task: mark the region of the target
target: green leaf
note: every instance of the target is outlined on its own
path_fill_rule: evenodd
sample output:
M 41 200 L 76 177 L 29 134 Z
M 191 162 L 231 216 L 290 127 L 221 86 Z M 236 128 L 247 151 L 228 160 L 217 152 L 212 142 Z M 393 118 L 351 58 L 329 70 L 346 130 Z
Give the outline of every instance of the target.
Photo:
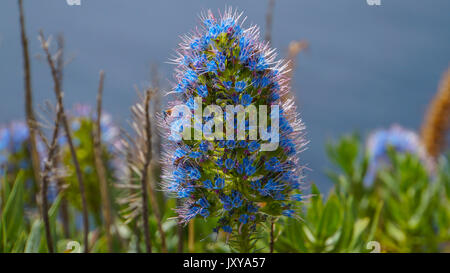
M 39 248 L 41 243 L 42 229 L 42 222 L 40 219 L 36 219 L 38 220 L 35 220 L 31 228 L 31 230 L 26 243 L 24 252 L 27 253 L 35 253 L 39 252 Z
M 370 220 L 367 216 L 366 218 L 359 219 L 355 222 L 354 227 L 353 233 L 352 240 L 350 244 L 350 249 L 354 249 L 358 243 L 364 243 L 361 238 L 361 236 L 368 226 L 369 226 Z
M 335 195 L 331 195 L 328 200 L 323 211 L 316 234 L 317 234 L 318 239 L 324 242 L 327 238 L 337 231 L 341 216 L 340 208 L 340 204 L 338 199 Z
M 2 212 L 2 215 L 0 223 L 0 229 L 3 230 L 0 240 L 4 242 L 3 251 L 8 251 L 10 245 L 14 243 L 23 228 L 24 216 L 24 178 L 23 171 L 20 171 L 17 176 L 13 187 L 8 197 L 4 208 Z

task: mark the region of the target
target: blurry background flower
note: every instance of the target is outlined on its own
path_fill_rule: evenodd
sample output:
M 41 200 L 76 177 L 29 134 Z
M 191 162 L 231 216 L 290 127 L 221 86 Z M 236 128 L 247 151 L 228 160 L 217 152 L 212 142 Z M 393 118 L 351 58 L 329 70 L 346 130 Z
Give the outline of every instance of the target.
M 440 155 L 445 153 L 447 147 L 450 140 L 450 68 L 444 74 L 437 92 L 430 104 L 422 125 L 421 137 L 424 145 L 429 155 L 433 157 L 434 160 L 438 159 Z
M 27 201 L 35 205 L 35 195 L 37 192 L 39 181 L 35 181 L 32 168 L 30 152 L 29 131 L 25 122 L 21 121 L 14 121 L 0 127 L 0 172 L 1 176 L 16 177 L 20 169 L 24 170 L 24 177 L 28 191 L 26 195 Z M 38 137 L 37 139 L 37 146 L 41 164 L 43 164 L 45 157 L 45 149 L 44 145 Z
M 372 184 L 376 178 L 377 172 L 381 169 L 390 167 L 390 160 L 389 149 L 393 149 L 398 153 L 408 153 L 419 157 L 425 165 L 427 165 L 431 175 L 433 167 L 429 157 L 426 152 L 417 133 L 413 131 L 405 129 L 398 125 L 392 125 L 390 129 L 384 130 L 378 130 L 374 132 L 368 137 L 367 144 L 367 151 L 369 158 L 369 163 L 368 170 L 364 179 L 364 183 L 368 186 Z

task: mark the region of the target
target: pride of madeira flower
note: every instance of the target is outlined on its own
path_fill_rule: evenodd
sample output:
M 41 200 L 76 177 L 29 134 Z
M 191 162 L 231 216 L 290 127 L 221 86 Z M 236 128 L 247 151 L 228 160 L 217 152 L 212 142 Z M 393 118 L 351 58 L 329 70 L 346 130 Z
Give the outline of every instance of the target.
M 395 152 L 403 154 L 410 154 L 418 157 L 425 166 L 428 172 L 432 175 L 434 167 L 430 157 L 426 152 L 424 147 L 420 140 L 419 136 L 413 131 L 404 128 L 395 124 L 388 129 L 374 131 L 369 136 L 367 142 L 367 152 L 369 156 L 369 163 L 368 170 L 364 178 L 364 182 L 367 187 L 373 184 L 379 170 L 383 169 L 390 166 L 391 162 L 389 155 L 389 148 L 393 149 Z
M 306 143 L 303 136 L 303 126 L 292 99 L 288 97 L 289 88 L 287 76 L 287 65 L 282 61 L 275 61 L 276 55 L 267 43 L 259 42 L 259 30 L 255 25 L 247 29 L 242 28 L 241 14 L 228 8 L 218 19 L 209 11 L 201 16 L 202 26 L 192 34 L 184 37 L 177 52 L 175 77 L 177 82 L 173 89 L 176 99 L 170 104 L 161 121 L 167 142 L 163 154 L 163 189 L 179 200 L 178 217 L 183 224 L 197 217 L 216 222 L 215 232 L 222 230 L 230 235 L 240 251 L 251 251 L 250 238 L 262 223 L 282 216 L 297 217 L 302 198 L 302 170 L 298 156 Z M 260 109 L 258 127 L 254 121 L 250 105 Z M 235 118 L 237 106 L 245 107 L 243 119 Z M 194 139 L 178 137 L 182 132 L 195 135 Z M 173 111 L 181 105 L 188 109 L 188 113 Z M 214 126 L 214 137 L 207 136 L 206 131 L 211 131 Z M 219 107 L 218 111 L 208 111 L 209 106 Z M 204 109 L 202 116 L 195 115 L 199 109 Z M 232 113 L 227 110 L 229 106 L 235 107 Z M 260 110 L 271 108 L 270 114 Z M 226 129 L 220 128 L 226 121 Z

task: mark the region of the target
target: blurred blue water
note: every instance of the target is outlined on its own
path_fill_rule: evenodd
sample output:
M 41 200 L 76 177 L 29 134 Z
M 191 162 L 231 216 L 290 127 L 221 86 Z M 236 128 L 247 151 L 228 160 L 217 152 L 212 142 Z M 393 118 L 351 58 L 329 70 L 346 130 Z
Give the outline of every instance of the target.
M 364 136 L 372 128 L 385 127 L 396 122 L 413 129 L 418 129 L 427 104 L 434 93 L 441 75 L 450 63 L 450 0 L 383 0 L 380 7 L 368 6 L 365 0 L 277 0 L 275 8 L 273 35 L 273 44 L 283 57 L 290 40 L 305 39 L 310 43 L 310 49 L 299 56 L 294 86 L 301 112 L 307 127 L 307 137 L 311 141 L 302 159 L 312 170 L 308 175 L 308 180 L 315 180 L 323 191 L 331 185 L 322 173 L 328 165 L 324 150 L 324 141 L 358 129 Z M 41 52 L 37 38 L 38 29 L 43 28 L 47 34 L 64 33 L 67 46 L 66 55 L 75 57 L 65 70 L 66 105 L 71 106 L 74 102 L 95 103 L 99 69 L 104 69 L 107 75 L 105 89 L 105 107 L 122 126 L 129 117 L 129 107 L 136 99 L 133 85 L 144 86 L 149 78 L 149 63 L 158 63 L 164 77 L 162 82 L 167 88 L 173 66 L 164 63 L 171 56 L 179 41 L 178 36 L 193 29 L 198 22 L 197 13 L 211 7 L 215 12 L 227 4 L 245 11 L 248 23 L 256 23 L 264 29 L 267 1 L 257 0 L 235 1 L 181 0 L 152 1 L 138 0 L 82 0 L 81 7 L 68 6 L 65 0 L 25 0 L 27 25 L 33 56 Z M 23 117 L 22 61 L 19 32 L 17 0 L 5 0 L 0 5 L 0 123 Z M 32 67 L 35 102 L 40 105 L 47 99 L 54 97 L 48 68 L 42 60 L 33 59 Z

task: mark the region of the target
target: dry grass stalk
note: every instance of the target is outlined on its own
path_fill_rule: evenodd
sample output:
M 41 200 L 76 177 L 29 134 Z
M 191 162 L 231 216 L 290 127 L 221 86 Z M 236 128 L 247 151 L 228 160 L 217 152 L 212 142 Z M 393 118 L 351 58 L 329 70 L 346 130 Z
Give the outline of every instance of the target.
M 288 53 L 287 58 L 289 62 L 288 67 L 289 73 L 288 71 L 288 76 L 291 80 L 292 82 L 293 73 L 296 67 L 296 59 L 299 53 L 308 47 L 308 43 L 305 41 L 291 41 L 288 48 Z
M 63 178 L 59 178 L 57 181 L 58 193 L 61 194 L 60 213 L 61 220 L 63 231 L 65 238 L 70 238 L 70 230 L 69 219 L 68 202 L 64 192 L 67 187 L 67 185 Z M 57 37 L 58 59 L 57 57 L 56 63 L 60 87 L 63 89 L 63 73 L 65 64 L 64 57 L 64 38 L 62 34 L 59 34 Z M 56 154 L 54 160 L 54 166 L 58 166 L 59 162 L 61 161 L 59 151 L 55 151 Z M 60 148 L 57 146 L 57 150 Z
M 188 250 L 191 254 L 192 253 L 195 251 L 195 219 L 193 219 L 189 222 L 188 227 Z
M 149 112 L 150 92 L 149 90 L 146 92 L 144 105 L 145 113 L 145 129 L 146 143 L 145 160 L 144 165 L 142 171 L 141 191 L 142 195 L 142 210 L 143 210 L 142 214 L 144 231 L 146 250 L 149 253 L 151 253 L 151 243 L 149 227 L 148 214 L 148 179 L 149 165 L 150 167 L 152 148 L 152 144 L 150 139 L 151 137 L 151 128 Z
M 148 212 L 148 202 L 150 202 L 151 208 L 157 222 L 157 226 L 161 240 L 162 252 L 167 252 L 166 239 L 165 233 L 162 227 L 162 219 L 159 206 L 153 186 L 155 183 L 154 175 L 155 167 L 153 155 L 152 127 L 153 123 L 151 121 L 150 96 L 153 100 L 154 89 L 147 89 L 144 98 L 136 87 L 140 102 L 136 104 L 131 108 L 132 114 L 132 120 L 129 126 L 133 129 L 135 136 L 131 136 L 122 130 L 122 141 L 124 156 L 127 160 L 127 173 L 122 174 L 122 183 L 115 185 L 120 188 L 125 189 L 124 196 L 119 199 L 117 203 L 125 205 L 125 209 L 121 210 L 121 215 L 126 219 L 126 223 L 130 223 L 134 221 L 138 218 L 143 219 Z M 142 200 L 145 194 L 147 201 Z M 144 193 L 143 183 L 147 192 Z
M 434 97 L 428 108 L 422 127 L 421 134 L 422 141 L 428 154 L 435 159 L 443 152 L 446 145 L 446 135 L 450 127 L 450 68 L 444 75 L 441 82 L 438 93 Z
M 100 70 L 100 79 L 97 98 L 97 117 L 94 128 L 93 132 L 94 154 L 95 165 L 100 185 L 101 200 L 102 206 L 102 211 L 105 222 L 105 231 L 108 248 L 109 252 L 113 252 L 113 244 L 111 232 L 112 220 L 112 215 L 109 194 L 108 185 L 106 177 L 106 173 L 103 160 L 102 159 L 101 134 L 101 123 L 102 107 L 102 103 L 104 80 L 104 72 Z
M 152 145 L 153 147 L 152 136 L 152 123 L 150 120 L 150 108 L 149 101 L 146 100 L 145 109 L 145 124 L 146 136 L 145 141 L 147 149 L 146 159 L 144 167 L 144 171 L 145 169 L 147 174 L 147 180 L 151 183 L 147 183 L 146 188 L 148 192 L 150 204 L 153 212 L 157 221 L 157 225 L 159 233 L 160 233 L 161 241 L 162 252 L 167 252 L 166 239 L 165 233 L 162 227 L 162 218 L 160 214 L 159 206 L 154 192 L 153 185 L 155 184 L 152 170 L 154 170 L 153 157 L 153 152 Z M 147 90 L 146 95 L 149 99 L 154 95 L 154 90 Z M 148 165 L 147 165 L 147 159 L 149 160 Z M 144 180 L 144 174 L 143 177 Z
M 79 185 L 80 192 L 82 204 L 83 225 L 84 233 L 84 251 L 89 253 L 89 243 L 88 239 L 89 231 L 89 224 L 87 204 L 86 197 L 85 188 L 84 184 L 81 169 L 77 157 L 76 152 L 71 135 L 70 127 L 65 113 L 63 102 L 63 92 L 61 88 L 59 79 L 59 75 L 54 59 L 49 50 L 50 41 L 45 39 L 44 35 L 41 29 L 39 37 L 41 42 L 41 46 L 46 54 L 47 60 L 50 67 L 52 76 L 54 83 L 54 90 L 57 100 L 57 102 L 61 109 L 61 121 L 64 129 L 71 154 L 72 160 L 75 166 L 76 174 Z
M 47 195 L 48 191 L 48 186 L 51 178 L 51 174 L 55 168 L 55 160 L 57 157 L 58 144 L 57 142 L 59 134 L 60 123 L 62 115 L 62 107 L 58 101 L 57 108 L 57 112 L 55 120 L 54 125 L 51 142 L 49 143 L 42 134 L 41 137 L 47 145 L 48 155 L 46 159 L 42 176 L 41 198 L 42 202 L 42 213 L 48 249 L 50 253 L 54 252 L 53 242 L 50 225 L 48 212 L 49 208 Z
M 269 0 L 268 5 L 268 7 L 266 17 L 266 26 L 265 37 L 265 41 L 270 42 L 271 42 L 272 36 L 273 17 L 275 2 L 275 0 Z
M 159 74 L 158 67 L 156 64 L 152 64 L 151 67 L 151 81 L 153 92 L 153 116 L 156 116 L 156 113 L 161 113 L 161 98 L 160 89 L 159 78 L 160 78 Z M 159 157 L 161 153 L 161 138 L 159 134 L 154 134 L 153 138 L 154 142 L 154 155 L 156 160 L 152 160 L 158 165 L 157 168 L 161 168 L 160 167 Z
M 37 151 L 36 134 L 35 126 L 36 120 L 35 115 L 33 109 L 33 102 L 31 80 L 31 70 L 29 52 L 28 39 L 26 34 L 25 25 L 25 19 L 23 7 L 23 0 L 18 0 L 19 9 L 21 37 L 21 41 L 24 61 L 24 74 L 25 96 L 25 104 L 26 118 L 29 131 L 29 135 L 31 150 L 31 159 L 32 163 L 35 187 L 38 192 L 39 188 L 38 184 L 40 180 L 40 168 L 38 150 Z
M 294 70 L 295 72 L 296 64 L 296 59 L 298 55 L 300 52 L 308 47 L 308 43 L 305 41 L 291 41 L 288 48 L 287 61 L 288 59 L 288 67 L 286 76 L 288 81 L 292 88 L 293 75 Z M 281 98 L 284 103 L 287 99 L 295 100 L 295 96 L 291 92 Z
M 154 189 L 157 183 L 157 177 L 156 179 L 157 170 L 161 170 L 161 165 L 159 159 L 161 151 L 161 138 L 158 134 L 154 134 L 150 140 L 153 144 L 154 148 L 152 157 L 151 166 L 152 173 L 149 188 L 150 199 L 153 212 L 157 220 L 158 228 L 161 238 L 162 251 L 167 253 L 166 238 L 165 233 L 162 227 L 162 218 L 160 214 L 160 209 Z M 156 64 L 152 64 L 151 69 L 152 88 L 153 108 L 153 112 L 152 116 L 155 117 L 157 113 L 161 113 L 161 100 L 159 84 L 159 75 L 158 68 Z M 153 122 L 155 130 L 157 132 L 156 123 Z

